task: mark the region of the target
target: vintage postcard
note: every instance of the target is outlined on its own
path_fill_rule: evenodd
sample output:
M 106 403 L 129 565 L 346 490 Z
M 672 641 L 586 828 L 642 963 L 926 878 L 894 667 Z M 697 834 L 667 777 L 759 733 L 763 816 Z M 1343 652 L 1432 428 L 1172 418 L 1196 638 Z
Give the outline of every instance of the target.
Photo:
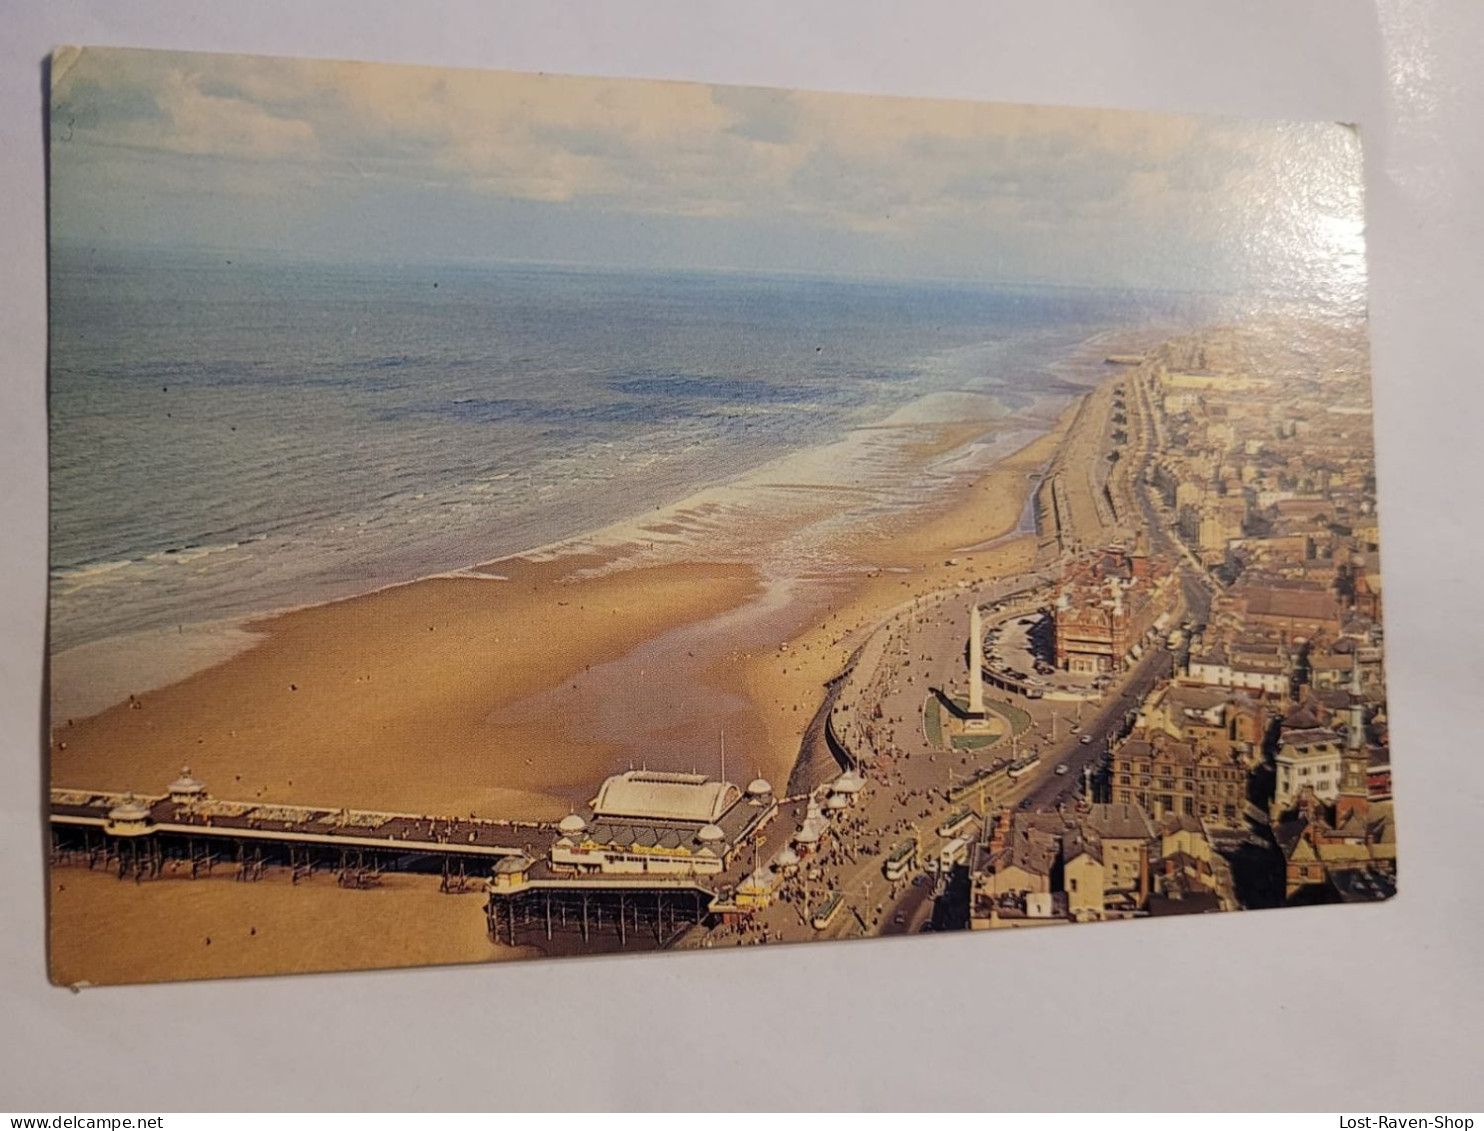
M 95 984 L 1062 925 L 1390 897 L 1396 886 L 1369 371 L 1360 136 L 1348 126 L 90 47 L 54 56 L 50 118 L 51 269 L 50 962 L 55 982 Z

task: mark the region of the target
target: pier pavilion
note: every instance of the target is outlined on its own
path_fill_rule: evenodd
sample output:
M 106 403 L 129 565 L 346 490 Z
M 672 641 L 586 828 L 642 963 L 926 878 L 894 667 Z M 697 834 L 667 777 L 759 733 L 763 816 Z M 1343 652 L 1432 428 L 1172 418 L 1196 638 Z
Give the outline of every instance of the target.
M 689 926 L 734 910 L 738 888 L 754 870 L 761 831 L 781 810 L 768 781 L 756 779 L 745 789 L 697 774 L 631 771 L 607 778 L 590 804 L 561 820 L 545 856 L 528 855 L 499 862 L 490 883 L 487 916 L 491 937 L 517 946 L 525 931 L 541 931 L 548 940 L 560 931 L 580 932 L 585 942 L 596 932 L 614 933 L 624 945 L 631 935 L 649 932 L 661 944 Z

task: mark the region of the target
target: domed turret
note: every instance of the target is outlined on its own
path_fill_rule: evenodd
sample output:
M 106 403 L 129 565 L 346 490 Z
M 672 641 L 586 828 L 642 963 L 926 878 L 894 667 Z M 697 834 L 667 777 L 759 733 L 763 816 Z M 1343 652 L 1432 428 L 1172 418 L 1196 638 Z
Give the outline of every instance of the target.
M 861 791 L 866 784 L 864 777 L 852 770 L 841 775 L 830 787 L 834 793 L 852 795 Z
M 714 824 L 706 824 L 701 827 L 697 834 L 697 839 L 704 844 L 717 844 L 725 839 L 725 833 L 720 827 Z
M 584 818 L 577 814 L 573 813 L 561 819 L 558 825 L 558 832 L 565 836 L 576 836 L 585 832 L 587 828 L 587 823 Z
M 191 776 L 189 766 L 183 766 L 181 776 L 170 784 L 167 788 L 170 799 L 178 804 L 187 804 L 200 800 L 205 797 L 206 790 L 204 784 Z
M 137 800 L 132 793 L 127 793 L 119 804 L 109 810 L 104 830 L 109 834 L 116 836 L 134 836 L 148 833 L 150 824 L 150 810 Z
M 747 794 L 750 799 L 760 799 L 772 794 L 772 785 L 765 779 L 757 777 L 747 787 Z

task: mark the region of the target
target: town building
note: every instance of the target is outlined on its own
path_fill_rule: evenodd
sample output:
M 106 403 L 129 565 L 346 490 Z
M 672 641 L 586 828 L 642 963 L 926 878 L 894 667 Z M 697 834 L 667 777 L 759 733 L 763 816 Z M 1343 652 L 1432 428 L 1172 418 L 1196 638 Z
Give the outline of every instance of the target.
M 1332 802 L 1338 797 L 1341 783 L 1342 753 L 1339 735 L 1326 727 L 1307 727 L 1300 729 L 1284 729 L 1280 736 L 1275 759 L 1276 776 L 1272 808 L 1275 815 L 1293 810 L 1302 792 L 1308 790 L 1319 800 Z
M 1292 813 L 1274 825 L 1274 835 L 1284 859 L 1285 897 L 1288 902 L 1337 902 L 1386 899 L 1396 891 L 1396 848 L 1395 827 L 1389 801 L 1371 805 L 1363 796 L 1353 795 L 1349 806 L 1325 805 L 1310 791 L 1305 791 Z
M 1243 821 L 1247 789 L 1247 769 L 1229 743 L 1219 748 L 1207 742 L 1182 741 L 1161 730 L 1137 731 L 1113 749 L 1111 765 L 1111 797 L 1116 804 L 1138 807 L 1157 819 L 1170 815 L 1191 817 L 1233 827 Z
M 970 926 L 981 929 L 1129 918 L 1145 914 L 1166 870 L 1161 863 L 1161 834 L 1147 814 L 1136 806 L 1100 803 L 1083 812 L 1001 812 L 991 820 L 970 861 Z
M 1056 666 L 1077 674 L 1099 674 L 1123 670 L 1152 638 L 1161 617 L 1167 617 L 1174 607 L 1179 593 L 1174 571 L 1167 561 L 1113 546 L 1070 563 L 1056 591 L 1053 614 Z

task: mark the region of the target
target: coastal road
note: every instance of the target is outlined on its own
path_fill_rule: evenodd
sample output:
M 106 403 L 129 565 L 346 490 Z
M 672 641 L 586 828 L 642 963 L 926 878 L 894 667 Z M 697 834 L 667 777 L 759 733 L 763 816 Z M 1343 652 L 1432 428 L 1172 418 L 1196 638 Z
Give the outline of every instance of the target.
M 971 764 L 981 759 L 930 749 L 921 731 L 920 709 L 930 686 L 954 692 L 964 688 L 964 631 L 970 599 L 967 594 L 942 594 L 925 602 L 925 615 L 916 620 L 897 659 L 894 682 L 882 705 L 894 725 L 893 743 L 912 753 L 910 768 L 903 766 L 897 783 L 916 786 L 911 807 L 922 804 L 928 812 L 917 824 L 926 832 L 951 808 L 924 787 L 943 788 L 939 775 L 946 772 L 950 785 L 960 762 Z M 1137 663 L 1106 692 L 1106 698 L 1079 730 L 1043 751 L 1039 775 L 1018 803 L 1027 810 L 1054 810 L 1060 802 L 1074 803 L 1081 791 L 1084 770 L 1098 768 L 1113 738 L 1123 731 L 1144 698 L 1158 682 L 1173 677 L 1177 658 L 1156 639 Z M 1139 469 L 1128 477 L 1127 487 L 1149 531 L 1151 548 L 1176 556 L 1184 618 L 1201 624 L 1208 620 L 1214 585 L 1153 506 L 1141 480 L 1152 455 L 1150 444 L 1161 442 L 1161 422 L 1141 386 L 1128 405 L 1143 442 Z M 926 890 L 912 887 L 885 911 L 890 930 L 913 929 L 913 921 L 925 917 Z M 1106 420 L 1094 452 L 1077 452 L 1084 467 L 1098 458 L 1109 442 Z M 981 757 L 987 760 L 1004 753 L 992 746 Z M 942 838 L 928 837 L 921 846 L 927 851 Z M 1035 704 L 1020 703 L 1035 715 L 1043 713 Z M 977 601 L 988 604 L 994 597 L 980 593 Z M 1054 772 L 1061 763 L 1068 767 L 1065 775 Z M 894 920 L 900 912 L 905 922 L 899 927 Z M 1035 730 L 1040 731 L 1045 719 L 1039 719 Z
M 867 776 L 871 782 L 855 807 L 843 814 L 823 852 L 807 860 L 802 874 L 786 883 L 786 898 L 761 911 L 738 941 L 915 932 L 938 910 L 931 884 L 888 883 L 880 871 L 887 852 L 905 836 L 917 837 L 921 864 L 945 840 L 935 832 L 952 809 L 945 792 L 980 766 L 1006 753 L 999 744 L 979 751 L 942 750 L 929 744 L 923 731 L 922 707 L 932 688 L 963 696 L 967 688 L 967 630 L 971 603 L 988 604 L 1031 580 L 1022 576 L 984 585 L 975 591 L 943 590 L 898 609 L 877 631 L 888 633 L 879 706 L 870 713 L 878 757 Z M 1035 780 L 1023 787 L 1022 808 L 1050 811 L 1081 793 L 1083 768 L 1095 768 L 1154 683 L 1171 675 L 1176 657 L 1157 642 L 1107 692 L 1101 704 L 1085 704 L 1081 729 L 1069 735 L 1050 718 L 1051 703 L 1018 703 L 1034 718 L 1033 730 L 1022 738 L 1022 747 L 1041 745 L 1041 763 Z M 1084 470 L 1107 448 L 1107 420 L 1100 430 L 1078 429 L 1063 462 Z M 1193 567 L 1182 563 L 1180 581 L 1188 618 L 1205 620 L 1211 595 Z M 1150 532 L 1152 548 L 1178 549 L 1134 474 L 1131 485 Z M 843 911 L 825 932 L 813 932 L 805 912 L 832 891 L 844 897 Z M 1091 536 L 1102 527 L 1083 505 L 1081 534 Z M 1096 503 L 1094 477 L 1085 470 L 1081 490 Z M 1067 764 L 1067 774 L 1054 773 L 1058 764 Z M 1050 732 L 1063 731 L 1053 743 Z
M 1004 755 L 998 745 L 979 752 L 949 752 L 929 746 L 921 728 L 921 706 L 932 686 L 963 689 L 968 608 L 975 597 L 959 591 L 925 602 L 893 653 L 893 676 L 882 702 L 888 745 L 897 751 L 871 772 L 872 785 L 851 817 L 860 823 L 857 830 L 842 830 L 838 843 L 843 855 L 822 862 L 816 889 L 841 891 L 852 914 L 842 916 L 823 937 L 915 932 L 939 910 L 928 887 L 884 883 L 880 869 L 885 853 L 904 835 L 917 835 L 924 860 L 945 840 L 934 830 L 955 807 L 945 800 L 944 790 L 985 762 Z M 1078 733 L 1071 734 L 1042 755 L 1041 773 L 1026 795 L 1030 808 L 1053 810 L 1064 791 L 1074 795 L 1080 789 L 1083 766 L 1095 766 L 1108 744 L 1156 681 L 1171 674 L 1174 656 L 1156 645 L 1108 693 L 1108 698 Z M 1070 771 L 1056 776 L 1054 766 L 1065 761 Z M 867 843 L 880 843 L 880 852 L 861 851 Z M 798 928 L 788 926 L 786 938 Z
M 1053 809 L 1063 793 L 1074 799 L 1081 788 L 1084 769 L 1095 767 L 1107 750 L 1111 739 L 1121 732 L 1125 721 L 1159 680 L 1173 677 L 1176 656 L 1156 641 L 1119 685 L 1109 689 L 1109 698 L 1091 722 L 1057 750 L 1043 754 L 1044 775 L 1020 803 L 1026 808 L 1037 810 Z M 1208 617 L 1213 593 L 1194 567 L 1181 560 L 1178 567 L 1185 619 L 1204 624 Z M 1144 489 L 1134 490 L 1151 537 L 1151 548 L 1186 554 L 1153 507 Z M 1067 774 L 1055 775 L 1056 765 L 1067 764 Z
M 1119 687 L 1111 689 L 1107 700 L 1091 721 L 1058 748 L 1043 754 L 1043 775 L 1021 802 L 1022 807 L 1035 810 L 1050 810 L 1056 808 L 1058 799 L 1065 791 L 1073 802 L 1081 790 L 1084 768 L 1096 768 L 1112 738 L 1120 732 L 1130 712 L 1136 711 L 1143 698 L 1160 679 L 1168 678 L 1173 670 L 1173 654 L 1155 645 L 1142 657 Z M 1068 773 L 1057 776 L 1054 768 L 1060 764 L 1068 765 Z

